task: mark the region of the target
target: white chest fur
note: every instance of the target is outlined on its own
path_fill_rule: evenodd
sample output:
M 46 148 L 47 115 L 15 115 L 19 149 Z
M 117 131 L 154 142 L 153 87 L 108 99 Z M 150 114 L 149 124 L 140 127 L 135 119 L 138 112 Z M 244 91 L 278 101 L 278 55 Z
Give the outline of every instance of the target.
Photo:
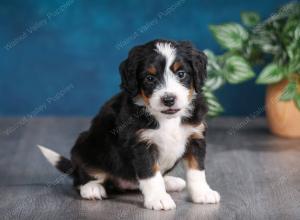
M 166 119 L 166 118 L 159 120 L 160 127 L 157 129 L 148 129 L 141 132 L 141 139 L 148 141 L 155 144 L 158 148 L 159 153 L 159 157 L 158 161 L 161 172 L 163 172 L 171 168 L 179 158 L 183 156 L 186 146 L 188 139 L 191 135 L 195 133 L 199 134 L 199 127 L 194 127 L 187 125 L 181 125 L 181 120 L 178 116 L 178 118 Z M 203 131 L 204 125 L 201 131 L 201 136 Z

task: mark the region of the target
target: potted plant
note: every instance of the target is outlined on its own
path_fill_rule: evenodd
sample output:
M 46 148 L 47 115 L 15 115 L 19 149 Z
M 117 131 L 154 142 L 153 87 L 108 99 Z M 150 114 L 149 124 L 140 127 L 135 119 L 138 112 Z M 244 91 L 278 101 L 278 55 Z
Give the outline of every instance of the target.
M 222 56 L 216 56 L 209 51 L 206 51 L 209 61 L 208 66 L 209 78 L 207 87 L 212 88 L 211 84 L 220 84 L 215 82 L 224 81 L 224 77 L 229 83 L 238 83 L 253 77 L 253 72 L 250 68 L 259 65 L 265 65 L 256 81 L 259 84 L 268 84 L 266 95 L 266 103 L 265 108 L 270 130 L 275 134 L 285 137 L 300 137 L 300 21 L 300 3 L 292 2 L 282 7 L 270 17 L 261 23 L 260 16 L 254 12 L 243 12 L 241 15 L 243 25 L 236 23 L 230 23 L 210 26 L 211 31 L 220 45 L 227 50 Z M 222 80 L 217 81 L 215 75 L 223 76 Z
M 262 84 L 268 84 L 266 95 L 266 111 L 269 124 L 271 131 L 276 134 L 285 137 L 300 137 L 300 21 L 300 3 L 291 3 L 281 8 L 277 13 L 278 16 L 264 23 L 255 31 L 260 42 L 258 42 L 260 47 L 263 52 L 269 55 L 269 61 L 260 74 L 257 79 L 257 83 Z

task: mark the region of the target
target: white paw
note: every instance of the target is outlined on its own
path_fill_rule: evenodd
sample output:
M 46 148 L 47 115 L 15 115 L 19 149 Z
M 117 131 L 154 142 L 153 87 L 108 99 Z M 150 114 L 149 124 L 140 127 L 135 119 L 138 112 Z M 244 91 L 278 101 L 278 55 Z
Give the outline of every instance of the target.
M 160 210 L 169 210 L 177 208 L 175 203 L 169 194 L 165 193 L 162 194 L 156 195 L 155 195 L 151 198 L 145 198 L 144 205 L 147 209 Z
M 80 186 L 80 194 L 82 198 L 92 200 L 96 200 L 96 199 L 100 200 L 107 197 L 106 191 L 104 187 L 102 185 L 92 181 L 90 182 L 89 182 L 84 185 Z
M 191 198 L 194 203 L 212 204 L 219 203 L 220 201 L 220 196 L 218 192 L 211 189 L 212 188 L 206 187 L 203 189 L 199 188 L 196 190 L 192 190 L 190 193 Z
M 166 190 L 170 192 L 178 192 L 183 190 L 186 186 L 186 182 L 182 179 L 178 177 L 168 176 L 164 176 L 164 179 Z

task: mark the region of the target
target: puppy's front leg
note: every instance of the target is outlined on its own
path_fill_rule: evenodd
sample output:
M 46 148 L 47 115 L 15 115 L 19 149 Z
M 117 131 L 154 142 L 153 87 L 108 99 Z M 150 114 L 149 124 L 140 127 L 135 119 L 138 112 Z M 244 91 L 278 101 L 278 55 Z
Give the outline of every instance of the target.
M 197 138 L 195 139 L 191 139 L 187 147 L 187 151 L 184 157 L 186 163 L 187 173 L 187 186 L 189 194 L 193 202 L 198 203 L 217 203 L 220 201 L 220 197 L 219 193 L 211 189 L 206 180 L 204 166 L 204 162 L 206 150 L 206 145 L 204 139 Z
M 171 197 L 166 191 L 164 180 L 158 166 L 156 158 L 156 154 L 154 150 L 156 146 L 151 146 L 142 143 L 135 147 L 135 154 L 134 165 L 138 179 L 139 183 L 139 187 L 144 197 L 144 206 L 149 209 L 160 210 L 170 210 L 176 208 L 176 204 Z

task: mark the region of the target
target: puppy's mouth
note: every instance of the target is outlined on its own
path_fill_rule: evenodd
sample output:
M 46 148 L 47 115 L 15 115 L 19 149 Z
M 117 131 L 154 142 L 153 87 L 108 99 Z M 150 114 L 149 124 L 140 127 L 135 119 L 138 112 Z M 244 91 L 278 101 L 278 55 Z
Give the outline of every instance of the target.
M 161 113 L 171 115 L 176 113 L 181 110 L 179 109 L 170 109 L 172 108 L 168 109 L 163 111 L 161 111 Z

